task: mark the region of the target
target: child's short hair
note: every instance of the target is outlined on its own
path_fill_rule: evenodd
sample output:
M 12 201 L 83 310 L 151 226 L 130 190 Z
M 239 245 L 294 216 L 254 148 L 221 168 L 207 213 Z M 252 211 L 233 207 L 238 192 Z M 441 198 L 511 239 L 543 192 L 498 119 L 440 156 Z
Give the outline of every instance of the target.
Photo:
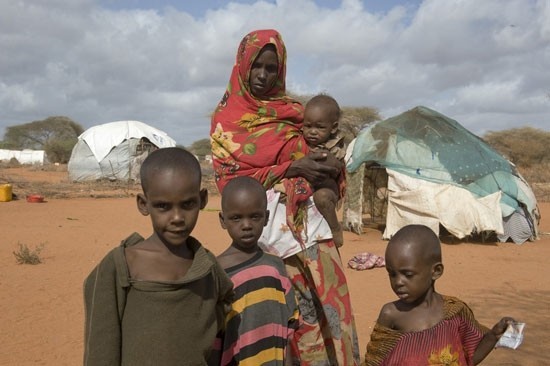
M 267 207 L 267 200 L 265 192 L 265 189 L 261 183 L 257 180 L 247 176 L 241 176 L 230 180 L 224 188 L 222 194 L 222 198 L 221 202 L 222 210 L 224 209 L 227 199 L 230 195 L 236 192 L 246 190 L 253 194 L 257 194 L 261 197 L 263 206 Z
M 199 162 L 193 154 L 186 150 L 178 147 L 171 147 L 156 150 L 149 154 L 141 165 L 140 174 L 141 185 L 144 193 L 146 193 L 149 181 L 157 173 L 161 171 L 180 169 L 185 170 L 188 175 L 195 177 L 200 182 L 202 178 L 201 169 Z
M 420 247 L 423 249 L 415 252 L 421 254 L 425 260 L 434 263 L 442 261 L 441 245 L 438 237 L 428 226 L 417 224 L 410 224 L 399 229 L 392 237 L 389 244 L 395 245 L 408 244 L 414 245 L 416 249 Z
M 312 98 L 307 102 L 306 107 L 315 105 L 322 106 L 326 107 L 333 121 L 336 122 L 341 118 L 342 113 L 338 103 L 333 97 L 327 94 L 322 93 L 317 95 Z

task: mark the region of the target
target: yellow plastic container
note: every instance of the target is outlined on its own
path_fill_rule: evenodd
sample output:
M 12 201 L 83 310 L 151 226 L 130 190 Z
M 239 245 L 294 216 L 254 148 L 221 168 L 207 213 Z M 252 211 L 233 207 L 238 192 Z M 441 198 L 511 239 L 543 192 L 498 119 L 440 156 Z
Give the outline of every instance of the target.
M 11 184 L 0 184 L 0 202 L 7 202 L 12 200 L 12 188 Z

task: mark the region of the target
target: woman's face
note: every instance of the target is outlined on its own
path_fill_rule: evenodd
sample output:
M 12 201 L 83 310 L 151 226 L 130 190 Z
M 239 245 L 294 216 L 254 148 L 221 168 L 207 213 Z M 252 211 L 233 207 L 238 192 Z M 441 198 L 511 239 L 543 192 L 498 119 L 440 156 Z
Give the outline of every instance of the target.
M 249 88 L 253 96 L 259 99 L 263 99 L 271 89 L 276 81 L 277 80 L 278 66 L 277 54 L 273 48 L 268 46 L 263 48 L 258 55 L 251 67 L 249 79 Z

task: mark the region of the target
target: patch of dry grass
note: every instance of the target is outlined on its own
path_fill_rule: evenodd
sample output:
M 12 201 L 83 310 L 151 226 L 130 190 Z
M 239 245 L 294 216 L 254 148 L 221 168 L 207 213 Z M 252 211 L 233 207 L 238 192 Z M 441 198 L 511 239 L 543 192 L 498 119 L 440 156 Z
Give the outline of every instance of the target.
M 534 183 L 530 185 L 532 189 L 538 202 L 550 202 L 550 183 Z
M 29 264 L 34 265 L 42 263 L 42 258 L 39 256 L 45 245 L 46 244 L 42 243 L 33 249 L 29 248 L 26 244 L 18 243 L 18 250 L 14 251 L 13 253 L 18 264 Z
M 550 162 L 544 162 L 544 163 L 532 165 L 527 167 L 517 167 L 519 172 L 530 185 L 536 197 L 539 202 L 550 202 Z

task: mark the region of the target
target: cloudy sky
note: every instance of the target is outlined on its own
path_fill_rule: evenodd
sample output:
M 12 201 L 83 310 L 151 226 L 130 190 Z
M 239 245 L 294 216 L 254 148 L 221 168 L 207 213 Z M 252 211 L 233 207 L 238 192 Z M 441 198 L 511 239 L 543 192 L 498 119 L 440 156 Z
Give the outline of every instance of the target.
M 419 105 L 427 106 L 455 119 L 476 134 L 524 126 L 550 131 L 550 0 L 314 0 L 236 0 L 232 1 L 210 0 L 190 1 L 146 0 L 0 0 L 0 139 L 6 127 L 59 115 L 68 116 L 85 127 L 120 120 L 139 120 L 165 131 L 179 143 L 186 146 L 199 139 L 208 137 L 210 113 L 224 93 L 239 41 L 250 30 L 273 27 L 282 33 L 288 52 L 287 83 L 289 90 L 299 94 L 330 93 L 344 106 L 368 106 L 377 108 L 385 119 Z

